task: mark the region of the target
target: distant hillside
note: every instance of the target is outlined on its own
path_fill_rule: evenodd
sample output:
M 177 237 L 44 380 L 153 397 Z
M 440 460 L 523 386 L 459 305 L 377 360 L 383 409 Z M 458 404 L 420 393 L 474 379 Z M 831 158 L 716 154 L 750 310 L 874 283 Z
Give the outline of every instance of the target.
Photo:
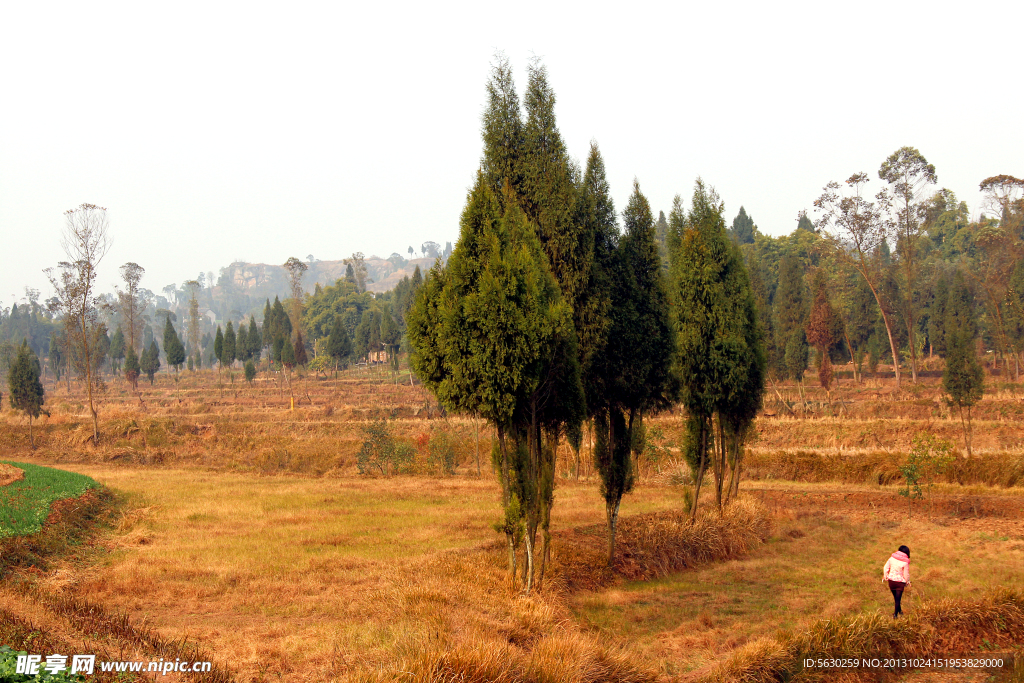
M 228 294 L 228 290 L 257 299 L 272 299 L 276 296 L 283 298 L 290 295 L 287 274 L 282 265 L 256 264 L 237 262 L 222 269 L 213 295 Z M 404 259 L 397 256 L 387 260 L 372 255 L 364 260 L 371 283 L 366 286 L 368 291 L 380 293 L 392 290 L 404 276 L 412 276 L 417 265 L 424 274 L 433 264 L 435 259 L 427 258 Z M 342 260 L 324 261 L 315 260 L 308 263 L 309 269 L 302 279 L 305 291 L 313 291 L 316 285 L 329 285 L 344 277 L 347 268 Z

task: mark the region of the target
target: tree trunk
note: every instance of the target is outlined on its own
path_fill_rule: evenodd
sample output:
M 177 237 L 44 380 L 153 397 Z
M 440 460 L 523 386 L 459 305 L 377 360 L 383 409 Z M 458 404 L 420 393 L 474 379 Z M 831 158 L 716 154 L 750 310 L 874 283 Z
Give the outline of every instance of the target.
M 30 446 L 31 450 L 35 451 L 34 442 L 33 428 L 32 421 L 32 416 L 30 412 L 28 415 L 30 438 Z
M 509 479 L 507 449 L 504 428 L 498 425 L 497 431 L 501 456 L 501 472 L 502 498 L 503 509 L 507 510 L 510 498 L 509 493 Z M 508 549 L 508 555 L 509 569 L 513 582 L 514 588 L 516 569 L 516 561 L 514 543 L 514 533 L 507 529 L 506 533 Z
M 608 567 L 611 568 L 614 566 L 614 555 L 617 526 L 617 520 L 621 498 L 614 503 L 606 503 L 606 511 L 609 527 L 608 550 Z
M 479 423 L 476 419 L 474 419 L 475 432 L 476 442 L 476 452 L 477 470 L 478 478 L 481 474 L 480 457 Z
M 701 430 L 699 450 L 700 452 L 700 466 L 697 479 L 695 483 L 695 490 L 693 504 L 691 511 L 691 521 L 695 521 L 696 514 L 699 500 L 699 495 L 706 469 L 707 453 L 707 419 L 701 416 Z

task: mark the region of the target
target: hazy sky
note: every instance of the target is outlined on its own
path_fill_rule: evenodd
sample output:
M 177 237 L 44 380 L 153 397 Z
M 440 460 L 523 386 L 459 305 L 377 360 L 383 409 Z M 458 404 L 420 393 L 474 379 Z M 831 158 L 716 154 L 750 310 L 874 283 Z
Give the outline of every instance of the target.
M 655 210 L 668 210 L 676 192 L 688 199 L 698 174 L 720 191 L 730 220 L 743 204 L 764 232 L 790 233 L 800 209 L 809 209 L 825 183 L 864 170 L 874 178 L 883 159 L 902 145 L 916 146 L 936 167 L 940 183 L 979 210 L 978 181 L 1001 172 L 1024 177 L 1024 140 L 1018 64 L 1022 3 L 871 3 L 379 3 L 6 3 L 0 30 L 0 300 L 7 307 L 30 285 L 50 293 L 42 270 L 63 258 L 58 242 L 64 211 L 85 202 L 106 206 L 114 244 L 100 271 L 100 288 L 110 291 L 122 262 L 136 261 L 148 270 L 142 284 L 154 291 L 240 259 L 281 264 L 290 256 L 337 259 L 358 251 L 385 256 L 428 241 L 456 241 L 459 215 L 481 155 L 480 119 L 494 51 L 503 50 L 515 65 L 520 91 L 531 54 L 543 59 L 556 94 L 559 127 L 573 155 L 584 161 L 591 138 L 599 141 L 617 206 L 623 209 L 635 176 Z

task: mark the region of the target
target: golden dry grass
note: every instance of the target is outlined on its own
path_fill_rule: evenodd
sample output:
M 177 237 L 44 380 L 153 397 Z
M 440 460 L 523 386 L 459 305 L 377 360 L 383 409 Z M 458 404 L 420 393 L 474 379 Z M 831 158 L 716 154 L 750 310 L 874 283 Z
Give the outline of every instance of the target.
M 233 667 L 241 681 L 304 680 L 315 670 L 319 680 L 647 680 L 686 677 L 747 658 L 769 668 L 785 659 L 778 632 L 803 633 L 823 618 L 836 620 L 887 609 L 890 598 L 878 580 L 882 560 L 901 542 L 915 549 L 915 586 L 906 603 L 912 613 L 921 597 L 979 599 L 997 585 L 1024 586 L 1024 531 L 1015 517 L 958 520 L 943 511 L 907 519 L 893 492 L 863 472 L 889 471 L 921 430 L 957 439 L 959 426 L 936 399 L 934 380 L 894 395 L 886 384 L 844 385 L 833 395 L 846 403 L 837 419 L 812 389 L 806 410 L 759 420 L 758 439 L 748 462 L 754 474 L 777 477 L 799 451 L 806 454 L 792 477 L 862 483 L 790 483 L 771 509 L 779 515 L 773 532 L 735 507 L 726 545 L 694 526 L 684 543 L 676 478 L 682 417 L 666 413 L 647 422 L 663 432 L 661 461 L 641 460 L 641 484 L 623 503 L 618 576 L 604 576 L 604 507 L 585 452 L 578 484 L 571 450 L 560 451 L 553 522 L 555 577 L 541 596 L 522 597 L 507 583 L 503 553 L 489 525 L 497 518 L 499 493 L 489 468 L 490 431 L 479 429 L 482 477 L 476 477 L 477 423 L 459 418 L 441 419 L 435 403 L 420 387 L 377 381 L 373 371 L 358 369 L 335 379 L 300 379 L 293 412 L 281 386 L 264 377 L 254 388 L 207 371 L 174 383 L 164 376 L 136 397 L 112 380 L 101 402 L 101 445 L 94 445 L 81 397 L 61 390 L 49 394 L 50 415 L 38 424 L 36 458 L 27 451 L 27 423 L 8 410 L 0 443 L 5 455 L 81 471 L 130 497 L 98 563 L 66 563 L 38 579 L 53 595 L 72 595 L 121 611 L 168 639 L 190 638 Z M 354 476 L 355 457 L 366 421 L 388 415 L 397 437 L 415 443 L 435 429 L 453 429 L 461 440 L 459 476 L 367 479 Z M 976 445 L 1003 468 L 994 480 L 981 458 L 975 488 L 956 491 L 1011 506 L 1020 499 L 1020 489 L 988 490 L 984 483 L 1002 484 L 1024 441 L 1018 391 L 1006 387 L 986 397 L 978 411 Z M 964 558 L 980 557 L 992 571 L 981 577 Z M 775 480 L 743 484 L 745 490 L 780 489 Z M 845 508 L 828 504 L 851 493 L 862 496 Z M 844 462 L 852 475 L 833 473 Z M 779 389 L 792 401 L 794 386 Z M 717 517 L 702 517 L 710 529 Z

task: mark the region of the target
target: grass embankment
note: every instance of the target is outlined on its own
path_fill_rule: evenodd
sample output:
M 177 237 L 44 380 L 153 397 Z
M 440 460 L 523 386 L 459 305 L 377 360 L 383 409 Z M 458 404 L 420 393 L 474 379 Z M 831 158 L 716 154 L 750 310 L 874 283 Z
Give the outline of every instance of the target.
M 807 631 L 795 636 L 784 634 L 757 640 L 743 647 L 726 661 L 700 678 L 707 682 L 774 683 L 778 681 L 797 683 L 826 680 L 840 673 L 846 681 L 873 680 L 891 673 L 878 668 L 866 670 L 804 667 L 805 659 L 844 659 L 933 658 L 945 655 L 960 657 L 977 652 L 976 659 L 995 658 L 994 650 L 1001 648 L 1000 658 L 1009 661 L 1008 648 L 1018 649 L 1017 660 L 1022 658 L 1019 650 L 1024 629 L 1024 592 L 1002 588 L 975 600 L 945 599 L 922 605 L 916 613 L 897 620 L 877 613 L 817 621 Z M 1015 670 L 1014 680 L 1021 680 Z
M 930 519 L 915 512 L 911 519 L 899 498 L 875 508 L 873 500 L 852 500 L 843 507 L 823 505 L 822 497 L 835 494 L 835 485 L 797 484 L 798 498 L 779 508 L 778 528 L 764 547 L 744 559 L 708 565 L 651 581 L 632 581 L 601 591 L 579 594 L 571 599 L 573 613 L 586 630 L 613 641 L 629 639 L 637 655 L 654 664 L 667 676 L 682 676 L 718 664 L 731 653 L 759 639 L 775 637 L 779 631 L 798 633 L 811 629 L 818 620 L 878 613 L 891 615 L 892 597 L 881 580 L 882 563 L 900 544 L 907 544 L 913 550 L 912 589 L 904 599 L 904 610 L 912 616 L 927 601 L 950 599 L 980 600 L 1002 586 L 1024 591 L 1024 522 L 999 517 L 960 519 L 942 514 Z
M 903 482 L 902 468 L 908 460 L 905 453 L 881 451 L 850 453 L 834 453 L 797 450 L 793 451 L 757 451 L 748 453 L 744 460 L 745 474 L 752 479 L 887 485 Z M 1006 488 L 1024 485 L 1024 453 L 1002 453 L 988 453 L 972 458 L 956 457 L 951 459 L 942 472 L 931 476 L 932 483 L 946 483 L 967 486 L 976 485 Z
M 31 464 L 2 461 L 3 464 L 22 470 L 25 476 L 0 488 L 0 539 L 15 536 L 24 536 L 39 532 L 50 513 L 52 504 L 60 500 L 79 497 L 87 491 L 98 486 L 95 481 L 84 475 Z

